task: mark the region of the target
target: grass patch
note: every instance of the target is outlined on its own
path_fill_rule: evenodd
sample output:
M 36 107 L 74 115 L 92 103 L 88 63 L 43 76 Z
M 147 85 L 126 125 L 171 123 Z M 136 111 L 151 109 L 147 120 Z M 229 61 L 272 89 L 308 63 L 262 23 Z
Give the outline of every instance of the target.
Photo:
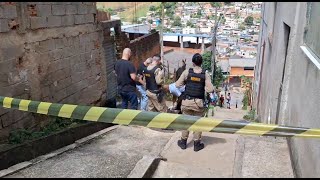
M 67 119 L 58 117 L 54 117 L 56 118 L 39 131 L 34 131 L 30 129 L 17 129 L 13 131 L 10 132 L 9 137 L 9 144 L 20 144 L 26 141 L 33 140 L 42 137 L 47 136 L 64 129 L 76 126 L 78 124 L 83 124 L 88 122 L 86 121 L 81 120 Z
M 117 9 L 124 8 L 124 9 L 129 8 L 133 6 L 134 8 L 134 2 L 97 2 L 97 7 L 101 7 L 110 8 L 117 10 Z
M 150 6 L 158 6 L 162 3 L 160 2 L 138 2 L 136 8 L 136 15 L 137 21 L 139 17 L 144 17 L 146 16 L 148 11 L 149 11 Z M 131 22 L 133 21 L 134 11 L 135 9 L 134 4 L 124 11 L 120 13 L 120 16 L 121 20 L 129 22 Z
M 254 109 L 250 110 L 247 114 L 242 117 L 246 120 L 247 120 L 255 122 L 256 120 L 255 116 L 256 112 L 256 111 L 257 110 Z

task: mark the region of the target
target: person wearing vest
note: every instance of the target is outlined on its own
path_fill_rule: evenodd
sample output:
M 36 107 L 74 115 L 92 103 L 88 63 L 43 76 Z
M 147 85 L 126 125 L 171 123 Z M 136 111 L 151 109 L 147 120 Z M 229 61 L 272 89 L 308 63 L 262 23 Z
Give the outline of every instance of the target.
M 136 82 L 136 86 L 141 96 L 140 103 L 140 110 L 147 111 L 148 98 L 146 92 L 145 85 L 139 82 Z M 147 67 L 151 64 L 152 60 L 152 58 L 148 58 L 148 59 L 141 63 L 138 68 L 137 71 L 137 75 L 138 77 L 142 77 L 144 80 L 144 72 Z
M 152 63 L 145 69 L 144 74 L 146 85 L 147 95 L 149 100 L 148 103 L 148 111 L 161 112 L 167 112 L 167 107 L 165 102 L 164 93 L 162 89 L 162 87 L 164 76 L 162 69 L 160 65 L 161 61 L 161 57 L 157 55 L 155 55 L 152 59 Z
M 192 58 L 193 68 L 187 69 L 182 73 L 180 77 L 175 83 L 177 88 L 181 87 L 185 85 L 185 89 L 184 96 L 182 101 L 181 108 L 182 114 L 188 115 L 199 116 L 204 116 L 205 112 L 204 101 L 205 97 L 205 93 L 210 93 L 214 91 L 214 88 L 211 79 L 210 75 L 201 68 L 202 62 L 202 56 L 197 52 Z M 194 146 L 194 151 L 198 151 L 204 148 L 204 144 L 201 141 L 201 136 L 202 132 L 193 132 Z M 186 149 L 186 145 L 189 134 L 189 131 L 183 129 L 181 138 L 178 142 L 178 146 L 182 149 Z

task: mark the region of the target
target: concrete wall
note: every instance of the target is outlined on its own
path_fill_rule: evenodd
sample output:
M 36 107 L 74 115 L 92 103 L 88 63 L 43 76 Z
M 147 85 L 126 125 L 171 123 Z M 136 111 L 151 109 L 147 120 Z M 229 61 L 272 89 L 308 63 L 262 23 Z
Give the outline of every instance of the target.
M 105 49 L 102 48 L 104 39 L 103 30 L 98 24 L 96 20 L 96 7 L 94 2 L 0 2 L 0 95 L 5 96 L 43 101 L 47 101 L 59 103 L 65 103 L 101 105 L 108 95 L 106 91 L 107 84 L 106 63 L 109 59 L 112 60 L 112 56 L 105 56 Z M 19 111 L 0 108 L 0 141 L 4 140 L 13 129 L 22 128 L 37 128 L 47 121 L 47 117 Z M 108 87 L 112 89 L 117 89 L 114 87 Z
M 320 105 L 320 70 L 315 63 L 312 62 L 310 57 L 302 50 L 300 46 L 304 46 L 305 40 L 304 36 L 307 32 L 307 27 L 308 6 L 307 2 L 268 2 L 263 3 L 262 14 L 263 19 L 261 23 L 256 70 L 255 73 L 254 92 L 253 96 L 254 100 L 254 106 L 257 110 L 260 121 L 264 123 L 273 123 L 291 126 L 295 126 L 315 128 L 320 128 L 320 120 L 319 122 L 320 113 L 319 109 Z M 297 177 L 320 177 L 320 144 L 319 140 L 313 139 L 289 138 L 288 140 L 291 150 L 293 166 Z M 286 46 L 286 28 L 285 24 L 290 27 L 290 32 L 288 42 Z M 320 33 L 318 29 L 308 29 L 317 35 Z M 319 60 L 320 54 L 311 56 Z M 315 40 L 320 36 L 314 36 Z M 320 43 L 320 39 L 314 42 Z M 287 57 L 285 54 L 287 48 Z

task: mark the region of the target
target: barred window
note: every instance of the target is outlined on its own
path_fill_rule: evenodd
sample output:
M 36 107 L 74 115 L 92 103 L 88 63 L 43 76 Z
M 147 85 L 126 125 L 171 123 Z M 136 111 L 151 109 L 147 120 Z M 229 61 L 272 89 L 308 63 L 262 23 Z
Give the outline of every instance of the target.
M 307 30 L 305 34 L 305 43 L 318 58 L 317 58 L 319 62 L 320 54 L 320 29 L 319 31 L 320 23 L 320 2 L 308 2 L 307 22 Z

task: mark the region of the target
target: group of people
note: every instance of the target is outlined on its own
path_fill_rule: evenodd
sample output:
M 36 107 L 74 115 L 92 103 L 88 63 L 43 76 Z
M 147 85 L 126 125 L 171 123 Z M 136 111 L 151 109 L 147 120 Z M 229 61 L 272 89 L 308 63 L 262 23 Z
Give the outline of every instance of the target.
M 231 99 L 231 95 L 229 92 L 226 98 L 227 102 L 226 103 L 228 109 L 231 109 L 230 105 L 231 101 L 230 103 Z M 223 107 L 225 98 L 222 94 L 219 99 L 219 104 L 221 108 Z
M 131 52 L 130 48 L 125 48 L 123 51 L 122 59 L 118 60 L 115 65 L 115 72 L 117 76 L 118 91 L 122 99 L 122 109 L 138 109 L 138 97 L 137 90 L 141 96 L 141 110 L 159 112 L 169 112 L 169 108 L 168 108 L 164 97 L 166 93 L 171 93 L 177 100 L 175 109 L 181 114 L 197 116 L 204 116 L 205 112 L 205 94 L 214 92 L 214 87 L 211 81 L 211 77 L 206 71 L 201 68 L 202 62 L 202 56 L 198 53 L 193 55 L 192 60 L 193 68 L 183 68 L 180 73 L 177 73 L 176 83 L 168 84 L 164 84 L 164 73 L 161 64 L 161 58 L 159 55 L 155 55 L 149 58 L 139 65 L 138 69 L 136 70 L 132 62 L 130 62 Z M 194 132 L 194 151 L 198 151 L 204 148 L 204 145 L 201 141 L 202 132 Z M 189 135 L 189 131 L 183 129 L 181 138 L 177 143 L 181 149 L 186 149 L 187 145 L 187 140 Z

